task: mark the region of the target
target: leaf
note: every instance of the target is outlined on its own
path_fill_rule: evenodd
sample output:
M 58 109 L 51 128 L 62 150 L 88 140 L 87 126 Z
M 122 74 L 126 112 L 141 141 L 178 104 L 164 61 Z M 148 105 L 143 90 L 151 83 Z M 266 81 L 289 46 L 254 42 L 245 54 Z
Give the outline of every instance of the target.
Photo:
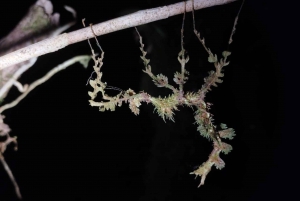
M 214 63 L 218 61 L 216 53 L 215 55 L 211 54 L 210 54 L 208 58 L 208 60 L 210 63 Z
M 220 155 L 216 155 L 213 159 L 214 164 L 216 167 L 216 168 L 220 170 L 221 169 L 225 167 L 225 162 L 218 156 Z
M 182 76 L 182 74 L 178 72 L 177 71 L 174 75 L 173 81 L 177 84 L 180 85 L 181 84 L 185 84 L 188 79 L 188 77 Z
M 208 133 L 207 130 L 203 125 L 199 125 L 197 128 L 197 132 L 198 130 L 202 136 L 208 139 L 211 139 L 211 135 L 210 137 L 209 131 Z
M 91 98 L 93 100 L 96 96 L 93 92 L 89 91 L 88 90 L 88 94 Z
M 89 84 L 90 82 L 90 84 L 93 88 L 97 88 L 96 84 L 98 83 L 94 80 L 90 79 Z
M 158 79 L 154 80 L 153 80 L 156 86 L 159 87 L 163 87 L 167 85 L 168 83 L 168 78 L 165 76 L 161 74 L 158 74 L 156 78 Z
M 136 115 L 140 114 L 139 113 L 139 108 L 138 108 L 141 104 L 135 97 L 133 100 L 132 98 L 129 102 L 129 107 L 132 112 Z
M 219 131 L 219 133 L 220 137 L 226 139 L 230 139 L 230 140 L 234 138 L 235 134 L 235 133 L 234 129 L 230 128 L 227 129 Z
M 224 58 L 225 56 L 225 58 L 231 55 L 231 52 L 227 51 L 223 51 L 222 54 Z
M 232 151 L 232 146 L 226 143 L 222 142 L 222 152 L 225 154 L 227 154 Z
M 221 122 L 220 127 L 223 129 L 227 129 L 227 125 L 222 123 Z

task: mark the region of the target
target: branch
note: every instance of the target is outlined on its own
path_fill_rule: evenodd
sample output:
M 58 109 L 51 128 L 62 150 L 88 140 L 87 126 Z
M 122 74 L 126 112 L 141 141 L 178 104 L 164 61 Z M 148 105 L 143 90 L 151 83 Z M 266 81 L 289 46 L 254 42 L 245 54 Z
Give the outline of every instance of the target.
M 30 7 L 27 13 L 9 34 L 0 40 L 0 56 L 5 55 L 43 40 L 51 37 L 56 36 L 63 32 L 70 27 L 75 24 L 76 20 L 76 14 L 75 10 L 65 5 L 65 9 L 73 15 L 74 19 L 70 22 L 62 26 L 59 25 L 60 19 L 60 13 L 53 13 L 53 6 L 50 0 L 37 0 L 35 4 Z M 8 68 L 3 69 L 0 73 L 0 100 L 3 100 L 13 85 L 16 85 L 16 82 L 23 73 L 36 63 L 37 58 L 31 58 L 31 59 L 12 65 Z
M 77 56 L 73 58 L 68 60 L 54 68 L 50 71 L 43 77 L 37 80 L 30 85 L 31 86 L 25 85 L 22 87 L 26 90 L 23 91 L 25 92 L 21 94 L 17 99 L 12 102 L 7 104 L 0 107 L 0 114 L 5 110 L 13 107 L 17 105 L 20 101 L 26 97 L 28 93 L 34 89 L 36 87 L 45 82 L 49 79 L 55 74 L 60 71 L 77 62 L 79 62 L 85 67 L 87 67 L 88 63 L 91 58 L 91 56 L 83 55 L 81 56 Z
M 65 47 L 71 44 L 86 40 L 93 37 L 93 34 L 88 27 L 79 30 L 68 33 L 66 33 L 50 38 L 44 40 L 13 52 L 1 57 L 0 58 L 0 70 L 10 66 L 30 59 L 31 58 L 38 57 L 45 54 L 56 51 Z M 145 24 L 155 21 L 168 18 L 168 17 L 184 13 L 185 9 L 185 2 L 180 2 L 172 5 L 139 11 L 134 13 L 94 25 L 93 26 L 96 35 L 103 35 L 120 30 Z M 214 6 L 226 4 L 237 0 L 194 0 L 194 9 L 196 10 Z M 192 12 L 192 1 L 190 0 L 186 2 L 186 12 Z
M 0 153 L 0 160 L 2 164 L 10 179 L 14 187 L 15 191 L 15 192 L 17 196 L 20 200 L 22 199 L 22 195 L 21 195 L 19 187 L 15 179 L 13 174 L 12 173 L 12 172 L 5 160 L 1 152 Z
M 1 137 L 5 137 L 6 139 L 5 141 L 1 141 L 0 144 L 0 162 L 1 162 L 11 181 L 14 187 L 17 197 L 21 200 L 22 198 L 19 187 L 11 170 L 6 162 L 4 157 L 3 154 L 5 151 L 8 145 L 13 143 L 15 145 L 14 149 L 16 152 L 17 148 L 17 137 L 11 137 L 9 134 L 10 130 L 11 131 L 8 125 L 3 122 L 4 116 L 2 115 L 0 115 L 0 135 Z

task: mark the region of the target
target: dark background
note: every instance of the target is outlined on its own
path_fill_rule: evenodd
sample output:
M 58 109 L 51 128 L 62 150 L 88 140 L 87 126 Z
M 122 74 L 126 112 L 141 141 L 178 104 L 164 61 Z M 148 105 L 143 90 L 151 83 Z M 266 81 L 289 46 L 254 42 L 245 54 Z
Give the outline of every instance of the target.
M 168 121 L 164 122 L 153 110 L 153 106 L 144 104 L 140 108 L 140 116 L 135 116 L 124 104 L 114 112 L 99 112 L 98 108 L 89 106 L 87 92 L 93 89 L 85 84 L 92 71 L 92 62 L 86 70 L 79 64 L 74 65 L 56 75 L 50 80 L 33 91 L 15 107 L 4 112 L 6 122 L 12 129 L 11 136 L 18 136 L 19 149 L 16 153 L 11 148 L 6 151 L 5 156 L 19 184 L 24 200 L 135 200 L 139 201 L 244 200 L 252 200 L 291 199 L 296 193 L 296 185 L 292 185 L 299 175 L 292 169 L 296 166 L 297 130 L 286 123 L 296 126 L 294 117 L 288 120 L 284 116 L 292 117 L 297 112 L 293 106 L 295 99 L 290 99 L 289 95 L 296 83 L 296 58 L 292 49 L 295 42 L 289 39 L 295 34 L 289 13 L 285 13 L 285 6 L 273 1 L 246 1 L 241 13 L 233 43 L 231 47 L 230 65 L 225 68 L 224 82 L 208 94 L 207 101 L 213 103 L 212 110 L 216 124 L 224 123 L 235 129 L 237 135 L 230 143 L 234 150 L 228 155 L 220 155 L 227 165 L 221 170 L 212 169 L 207 178 L 204 186 L 197 188 L 200 179 L 188 174 L 206 160 L 212 148 L 211 143 L 199 135 L 194 124 L 193 111 L 189 108 L 180 107 L 175 114 L 175 123 Z M 140 59 L 139 43 L 134 27 L 99 37 L 100 43 L 105 52 L 103 79 L 111 86 L 138 91 L 143 90 L 154 96 L 167 96 L 170 91 L 155 87 L 151 79 L 142 72 L 143 65 Z M 182 15 L 138 27 L 143 38 L 150 62 L 154 74 L 164 73 L 171 80 L 174 72 L 181 68 L 176 58 L 180 50 L 180 31 L 182 19 Z M 62 23 L 66 23 L 72 19 L 71 15 L 63 9 L 63 5 L 69 5 L 77 11 L 79 22 L 67 32 L 82 28 L 81 19 L 86 17 L 86 22 L 94 24 L 144 9 L 157 7 L 179 2 L 175 0 L 119 1 L 84 1 L 53 1 L 55 12 L 61 13 Z M 195 12 L 197 28 L 205 38 L 207 46 L 218 55 L 227 48 L 227 43 L 235 17 L 241 2 L 204 9 Z M 200 88 L 207 73 L 214 66 L 207 62 L 207 54 L 192 32 L 192 18 L 189 12 L 186 17 L 184 42 L 190 58 L 187 68 L 191 76 L 185 87 L 186 91 L 195 91 Z M 67 47 L 57 52 L 40 57 L 35 65 L 19 79 L 23 83 L 30 83 L 42 76 L 55 66 L 76 55 L 90 54 L 89 44 L 85 41 Z M 4 37 L 19 21 L 35 1 L 7 1 L 1 8 L 6 11 L 0 13 L 2 19 L 0 37 Z M 0 166 L 0 201 L 15 200 L 14 190 L 4 170 Z M 8 95 L 4 103 L 14 100 L 20 94 L 14 88 Z M 109 91 L 111 96 L 118 91 Z

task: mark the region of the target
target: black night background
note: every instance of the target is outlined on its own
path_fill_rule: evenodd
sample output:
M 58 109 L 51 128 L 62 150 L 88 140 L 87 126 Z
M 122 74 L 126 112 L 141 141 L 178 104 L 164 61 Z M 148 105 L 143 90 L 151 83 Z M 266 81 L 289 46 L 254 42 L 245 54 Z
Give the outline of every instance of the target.
M 227 165 L 221 170 L 217 170 L 214 166 L 208 175 L 204 186 L 197 188 L 201 178 L 194 179 L 189 173 L 206 160 L 212 149 L 212 144 L 200 135 L 197 131 L 192 109 L 181 107 L 175 113 L 175 123 L 168 120 L 164 122 L 154 111 L 152 104 L 141 104 L 140 115 L 136 116 L 129 110 L 128 105 L 124 104 L 113 112 L 100 112 L 97 107 L 90 107 L 88 91 L 93 89 L 86 83 L 92 72 L 92 61 L 86 70 L 80 64 L 76 64 L 57 74 L 44 84 L 34 90 L 15 107 L 4 112 L 6 122 L 12 130 L 10 136 L 18 136 L 18 152 L 9 147 L 4 156 L 15 176 L 25 201 L 38 200 L 80 200 L 85 201 L 96 200 L 167 201 L 268 200 L 291 200 L 296 193 L 291 183 L 297 176 L 293 169 L 297 161 L 295 154 L 297 137 L 288 129 L 292 129 L 284 118 L 289 110 L 282 106 L 287 103 L 288 83 L 292 83 L 292 77 L 286 79 L 292 64 L 293 50 L 286 47 L 293 32 L 286 32 L 287 27 L 293 27 L 285 14 L 278 15 L 278 11 L 285 12 L 283 6 L 273 1 L 248 1 L 244 4 L 230 50 L 233 54 L 229 57 L 230 65 L 225 67 L 223 83 L 209 92 L 206 100 L 213 104 L 211 111 L 217 124 L 224 123 L 235 130 L 236 136 L 232 141 L 224 140 L 233 146 L 233 151 L 227 155 L 220 155 Z M 105 52 L 103 71 L 103 78 L 109 85 L 126 90 L 130 88 L 136 91 L 144 91 L 154 96 L 167 96 L 171 91 L 156 87 L 151 80 L 142 70 L 144 68 L 140 55 L 138 38 L 134 28 L 130 28 L 98 37 L 100 43 Z M 182 14 L 170 18 L 137 27 L 142 35 L 154 75 L 161 73 L 172 79 L 174 73 L 181 68 L 177 58 L 180 48 L 180 34 Z M 72 18 L 71 14 L 64 10 L 63 5 L 69 5 L 77 11 L 78 22 L 66 32 L 82 28 L 81 19 L 86 17 L 86 23 L 98 23 L 140 10 L 172 4 L 181 1 L 175 0 L 119 1 L 92 1 L 52 0 L 54 11 L 61 13 L 61 24 L 69 22 Z M 226 48 L 236 14 L 242 1 L 238 1 L 230 4 L 195 11 L 196 25 L 209 48 L 220 56 Z M 184 90 L 195 91 L 200 88 L 209 70 L 214 70 L 213 65 L 207 62 L 207 54 L 193 33 L 191 12 L 186 14 L 184 42 L 190 58 L 186 68 L 191 73 Z M 39 57 L 35 65 L 22 75 L 20 83 L 31 83 L 45 74 L 52 68 L 70 58 L 78 55 L 91 54 L 86 40 L 53 53 Z M 0 13 L 2 19 L 0 37 L 7 35 L 25 14 L 35 0 L 6 1 Z M 0 165 L 0 201 L 16 200 L 14 189 L 4 169 Z M 5 99 L 4 104 L 12 101 L 20 94 L 14 87 Z M 97 47 L 95 41 L 91 40 L 95 51 Z M 117 91 L 109 90 L 110 95 L 117 94 Z M 292 108 L 293 102 L 289 102 L 288 107 Z

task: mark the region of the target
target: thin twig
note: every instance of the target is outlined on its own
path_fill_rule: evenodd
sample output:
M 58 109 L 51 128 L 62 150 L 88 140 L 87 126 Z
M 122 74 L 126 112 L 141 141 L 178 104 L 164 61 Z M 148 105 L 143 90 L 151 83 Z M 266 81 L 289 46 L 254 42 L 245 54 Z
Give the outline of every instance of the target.
M 6 98 L 5 97 L 7 93 L 13 85 L 15 80 L 16 80 L 26 71 L 36 62 L 37 58 L 33 58 L 29 60 L 29 62 L 21 66 L 13 75 L 1 88 L 0 91 L 0 99 Z
M 183 47 L 183 42 L 184 44 L 183 40 L 184 34 L 183 36 L 184 29 L 184 25 L 186 12 L 186 8 L 183 14 L 182 26 L 181 31 L 181 47 L 182 51 L 184 48 Z M 185 9 L 186 7 L 186 1 L 184 2 L 185 4 Z
M 200 34 L 196 29 L 195 24 L 194 10 L 195 10 L 194 4 L 194 0 L 192 0 L 192 8 L 193 24 L 193 29 L 195 34 L 203 46 L 204 48 L 210 56 L 212 55 L 211 51 L 207 48 L 205 44 L 205 39 L 203 38 L 202 40 Z
M 232 37 L 234 35 L 236 28 L 236 27 L 240 13 L 244 4 L 245 0 L 243 0 L 242 4 L 241 5 L 237 15 L 235 19 L 233 27 L 229 40 L 228 45 L 229 45 L 233 42 Z
M 10 179 L 14 187 L 15 191 L 15 192 L 17 196 L 20 200 L 22 199 L 22 195 L 21 195 L 19 187 L 13 175 L 11 170 L 6 162 L 2 153 L 0 151 L 0 160 L 2 164 Z
M 5 110 L 11 108 L 15 106 L 23 99 L 28 95 L 28 93 L 36 87 L 45 82 L 49 79 L 55 74 L 60 71 L 77 62 L 79 62 L 83 64 L 83 65 L 87 65 L 88 61 L 90 60 L 91 56 L 83 55 L 82 56 L 78 56 L 74 57 L 73 58 L 68 60 L 54 68 L 50 71 L 43 77 L 37 80 L 30 85 L 24 93 L 20 95 L 17 99 L 12 102 L 7 104 L 0 107 L 0 113 L 1 113 Z

